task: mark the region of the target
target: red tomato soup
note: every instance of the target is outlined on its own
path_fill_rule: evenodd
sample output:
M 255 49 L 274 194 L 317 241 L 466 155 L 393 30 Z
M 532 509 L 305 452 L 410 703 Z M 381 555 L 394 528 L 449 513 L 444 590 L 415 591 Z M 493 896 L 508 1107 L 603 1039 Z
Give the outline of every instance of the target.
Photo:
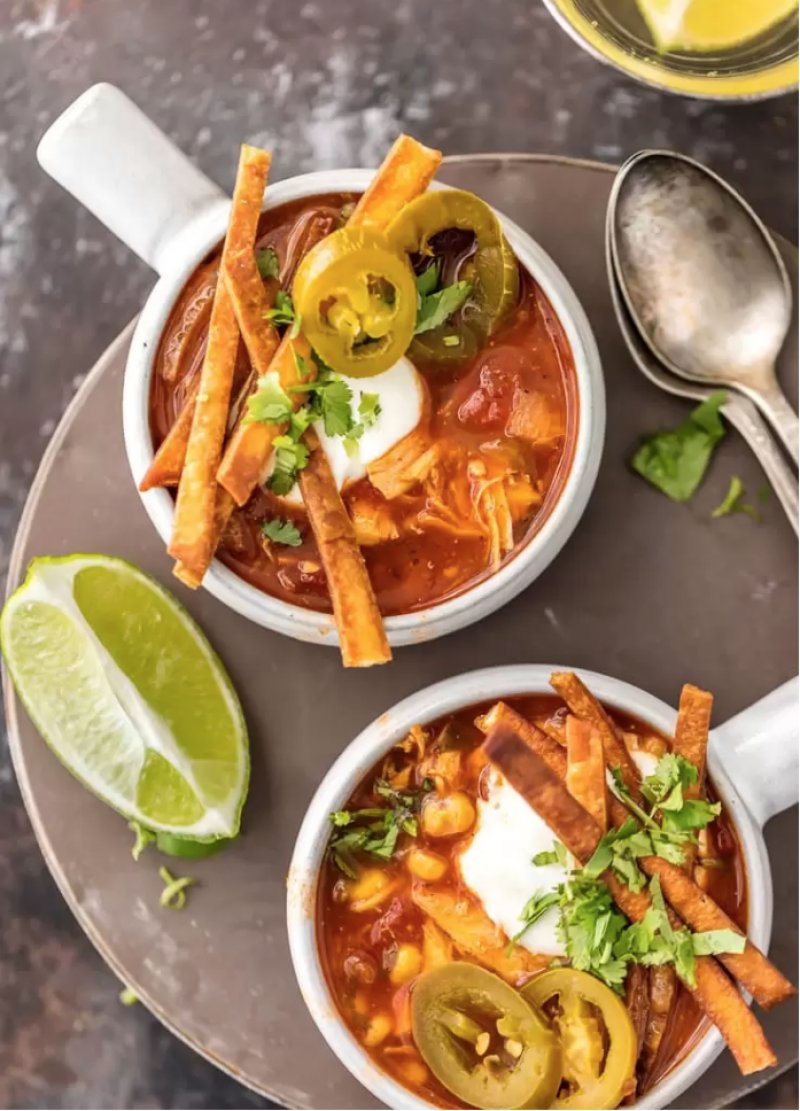
M 453 961 L 480 965 L 518 990 L 554 964 L 552 954 L 539 954 L 513 944 L 466 881 L 461 858 L 477 837 L 488 796 L 489 765 L 481 747 L 485 734 L 476 724 L 492 703 L 461 710 L 424 727 L 415 727 L 360 783 L 339 815 L 332 816 L 332 840 L 319 879 L 316 907 L 318 945 L 327 982 L 343 1021 L 377 1066 L 421 1098 L 441 1107 L 467 1107 L 436 1079 L 417 1046 L 412 1025 L 412 998 L 415 986 L 431 969 Z M 747 894 L 742 852 L 730 817 L 723 811 L 703 831 L 694 868 L 694 880 L 745 930 L 747 915 Z M 709 1026 L 687 990 L 678 985 L 655 1057 L 642 1050 L 628 1092 L 640 1096 L 677 1065 Z M 556 740 L 562 740 L 567 707 L 555 696 L 511 697 L 506 704 Z M 619 714 L 612 714 L 631 752 L 651 753 L 653 765 L 670 750 L 670 742 L 647 725 Z M 381 825 L 383 809 L 399 803 L 411 818 L 387 844 L 381 830 L 367 850 L 359 833 L 365 822 Z M 652 1016 L 657 997 L 648 977 L 659 971 L 638 966 L 642 973 L 635 990 L 645 995 L 644 1016 Z M 633 981 L 629 970 L 625 1000 L 631 1010 Z M 350 843 L 341 836 L 355 830 L 357 836 Z M 707 786 L 704 797 L 714 802 L 713 788 Z M 528 859 L 537 848 L 521 846 Z M 437 810 L 446 799 L 447 810 Z
M 382 614 L 410 613 L 460 593 L 502 566 L 541 527 L 563 489 L 574 451 L 578 405 L 574 365 L 564 331 L 545 295 L 528 273 L 519 267 L 519 298 L 482 345 L 430 359 L 423 344 L 413 345 L 407 353 L 420 377 L 423 398 L 420 422 L 394 447 L 367 467 L 367 475 L 344 485 L 343 494 Z M 317 547 L 302 508 L 259 486 L 246 505 L 233 513 L 216 553 L 223 563 L 260 590 L 295 605 L 330 613 L 331 602 Z M 163 334 L 155 362 L 149 402 L 153 447 L 158 448 L 178 415 L 202 365 L 220 252 L 216 251 L 198 267 L 176 303 Z M 354 197 L 336 193 L 301 200 L 269 210 L 261 219 L 257 247 L 273 247 L 279 259 L 279 286 L 289 289 L 310 221 L 335 230 Z M 275 518 L 290 519 L 300 530 L 302 541 L 294 547 L 270 544 L 261 532 L 264 523 Z M 456 238 L 442 249 L 447 281 L 455 281 L 472 248 Z M 240 344 L 234 387 L 240 412 L 249 389 L 252 372 L 244 345 Z M 369 390 L 369 378 L 358 381 Z

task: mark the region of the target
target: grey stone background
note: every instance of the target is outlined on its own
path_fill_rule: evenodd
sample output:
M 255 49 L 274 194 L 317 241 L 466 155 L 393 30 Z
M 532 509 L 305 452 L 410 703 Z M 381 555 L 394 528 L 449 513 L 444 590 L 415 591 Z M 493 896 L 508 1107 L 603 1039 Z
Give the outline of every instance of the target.
M 539 0 L 70 0 L 0 0 L 0 582 L 5 576 L 16 524 L 41 454 L 62 412 L 96 358 L 139 307 L 154 278 L 125 249 L 38 170 L 35 142 L 54 117 L 88 85 L 101 79 L 119 83 L 211 176 L 230 189 L 239 143 L 245 139 L 273 149 L 275 178 L 314 168 L 375 164 L 401 128 L 450 153 L 525 151 L 577 156 L 615 162 L 644 145 L 684 150 L 733 180 L 772 227 L 797 242 L 797 102 L 794 95 L 756 104 L 724 107 L 672 97 L 639 86 L 582 53 L 553 23 Z M 0 724 L 0 1106 L 8 1108 L 234 1108 L 270 1106 L 185 1048 L 140 1007 L 122 1008 L 118 985 L 70 916 L 43 864 L 19 797 Z M 751 1108 L 798 1107 L 796 1069 L 737 1105 Z

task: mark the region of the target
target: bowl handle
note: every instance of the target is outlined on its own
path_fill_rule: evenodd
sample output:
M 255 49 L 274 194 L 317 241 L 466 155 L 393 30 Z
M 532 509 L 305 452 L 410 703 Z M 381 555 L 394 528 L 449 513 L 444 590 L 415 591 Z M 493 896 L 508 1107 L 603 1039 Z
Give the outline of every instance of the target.
M 752 816 L 762 827 L 770 817 L 798 803 L 798 696 L 800 692 L 800 680 L 796 676 L 713 731 L 710 740 L 722 765 L 728 773 Z
M 37 155 L 41 167 L 82 204 L 143 260 L 161 275 L 179 261 L 184 233 L 199 217 L 206 217 L 211 209 L 225 210 L 229 202 L 225 196 L 119 88 L 105 82 L 90 87 L 55 120 L 38 144 Z

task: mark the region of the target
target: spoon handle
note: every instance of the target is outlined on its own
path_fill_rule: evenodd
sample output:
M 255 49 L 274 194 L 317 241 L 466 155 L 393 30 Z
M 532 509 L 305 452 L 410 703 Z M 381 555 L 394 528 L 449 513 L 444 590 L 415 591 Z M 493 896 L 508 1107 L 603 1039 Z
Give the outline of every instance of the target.
M 795 463 L 798 464 L 799 444 L 799 433 L 798 416 L 789 403 L 775 377 L 771 374 L 770 379 L 751 392 L 751 396 L 786 447 Z
M 753 450 L 785 511 L 794 530 L 798 532 L 799 495 L 797 478 L 773 439 L 765 422 L 753 403 L 741 395 L 729 394 L 729 399 L 722 408 L 724 415 L 739 432 Z

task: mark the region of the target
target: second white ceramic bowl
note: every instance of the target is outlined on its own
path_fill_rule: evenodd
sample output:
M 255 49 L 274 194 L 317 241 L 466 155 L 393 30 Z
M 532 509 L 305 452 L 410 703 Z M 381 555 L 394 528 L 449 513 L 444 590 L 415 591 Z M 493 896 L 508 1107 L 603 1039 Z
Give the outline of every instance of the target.
M 39 144 L 38 157 L 44 169 L 90 209 L 161 275 L 142 311 L 131 344 L 125 375 L 123 402 L 124 435 L 129 464 L 137 487 L 154 456 L 148 413 L 151 375 L 160 336 L 179 293 L 198 264 L 224 238 L 229 201 L 122 92 L 109 84 L 89 88 L 50 128 Z M 542 288 L 563 326 L 572 352 L 577 382 L 577 425 L 573 458 L 561 493 L 542 526 L 498 571 L 455 596 L 421 611 L 385 618 L 388 640 L 394 647 L 434 639 L 479 620 L 508 602 L 543 572 L 571 535 L 585 508 L 596 479 L 605 433 L 605 394 L 599 354 L 587 317 L 562 272 L 530 235 L 499 213 L 506 236 L 520 261 Z M 305 641 L 335 645 L 339 641 L 332 616 L 285 603 L 256 589 L 215 559 L 202 585 L 229 607 L 261 625 Z M 373 178 L 374 170 L 352 169 L 310 173 L 269 185 L 265 210 L 295 199 L 331 192 L 362 192 Z M 165 544 L 171 536 L 174 504 L 167 489 L 155 489 L 142 494 L 143 505 Z
M 301 993 L 323 1037 L 350 1073 L 377 1098 L 393 1109 L 431 1108 L 378 1067 L 344 1024 L 325 979 L 317 941 L 316 904 L 319 874 L 330 835 L 329 813 L 342 809 L 358 784 L 392 747 L 405 736 L 412 725 L 426 723 L 479 702 L 529 694 L 552 693 L 548 680 L 553 671 L 571 670 L 563 665 L 519 665 L 492 668 L 464 674 L 428 687 L 394 706 L 368 726 L 343 752 L 326 775 L 311 802 L 296 841 L 287 884 L 287 926 L 292 959 Z M 798 682 L 796 678 L 711 732 L 708 755 L 709 776 L 735 825 L 745 859 L 748 884 L 748 937 L 765 952 L 770 940 L 773 907 L 772 884 L 762 826 L 771 815 L 796 803 L 798 790 L 797 735 Z M 666 735 L 673 735 L 676 713 L 670 706 L 636 687 L 604 675 L 580 669 L 580 676 L 603 703 L 649 724 Z M 665 1108 L 699 1078 L 723 1049 L 722 1037 L 713 1027 L 678 1066 L 635 1104 L 635 1108 Z

